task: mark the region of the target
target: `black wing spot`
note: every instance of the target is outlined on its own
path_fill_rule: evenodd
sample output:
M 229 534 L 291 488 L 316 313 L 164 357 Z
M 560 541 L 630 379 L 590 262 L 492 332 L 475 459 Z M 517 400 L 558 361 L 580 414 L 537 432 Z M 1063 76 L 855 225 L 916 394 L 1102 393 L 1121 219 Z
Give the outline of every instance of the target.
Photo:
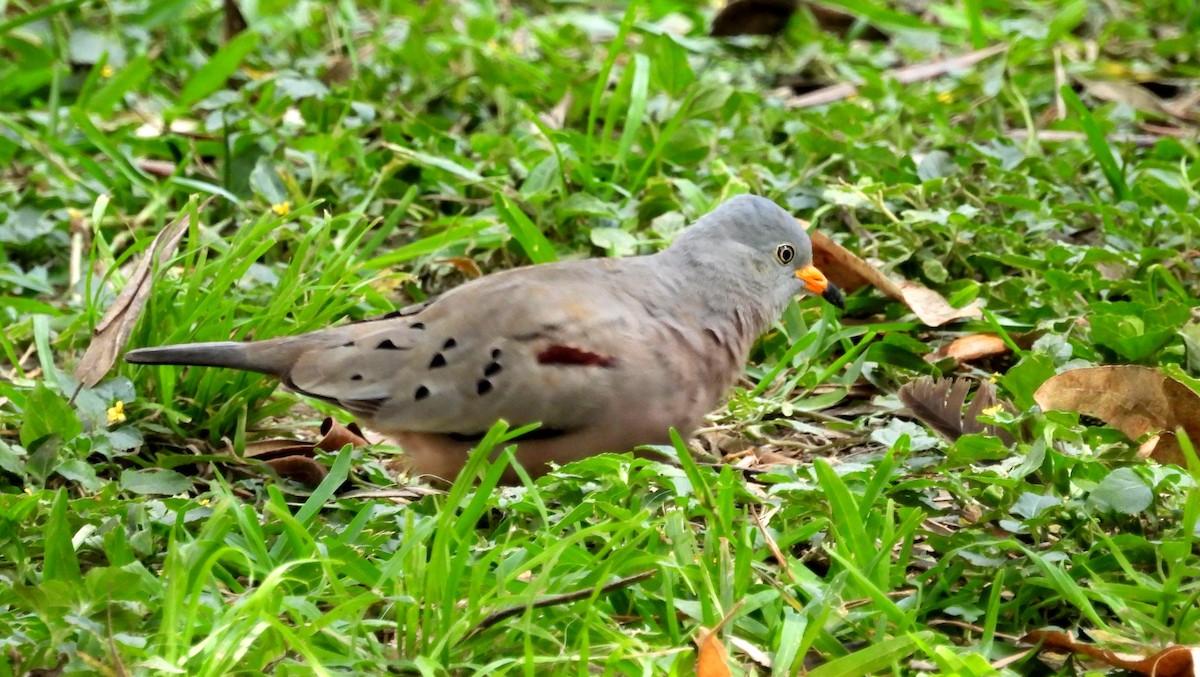
M 429 365 L 428 369 L 434 369 L 446 366 L 447 362 L 443 354 L 441 353 L 436 353 L 433 357 Z
M 448 338 L 444 343 L 441 350 L 448 350 L 456 347 L 457 343 L 456 339 L 452 338 Z
M 414 394 L 414 398 L 417 402 L 426 398 L 430 395 L 430 390 L 426 386 L 422 385 L 416 389 Z
M 503 352 L 498 348 L 494 348 L 491 353 L 492 360 L 498 360 Z
M 417 330 L 424 330 L 426 326 L 423 322 L 416 322 L 410 325 L 411 328 Z
M 377 344 L 376 349 L 383 350 L 403 350 L 398 346 L 390 339 L 385 339 Z
M 495 375 L 502 371 L 502 366 L 497 362 L 493 361 L 485 367 L 484 374 L 485 377 L 490 377 Z
M 343 347 L 353 347 L 357 344 L 353 340 L 347 342 L 343 344 Z
M 354 374 L 350 377 L 352 381 L 359 381 L 363 380 L 363 376 L 360 374 Z
M 494 386 L 491 381 L 490 381 L 485 378 L 478 381 L 477 384 L 477 394 L 481 396 L 486 394 L 492 391 Z

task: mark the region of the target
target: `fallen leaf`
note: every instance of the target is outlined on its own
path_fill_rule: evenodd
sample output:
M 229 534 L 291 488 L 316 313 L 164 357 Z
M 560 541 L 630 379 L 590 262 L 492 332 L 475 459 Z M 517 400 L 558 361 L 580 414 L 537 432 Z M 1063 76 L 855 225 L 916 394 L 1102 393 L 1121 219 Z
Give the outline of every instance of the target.
M 698 641 L 697 677 L 731 677 L 732 673 L 728 664 L 728 654 L 719 636 L 719 631 L 715 629 L 710 631 L 701 627 L 701 637 Z
M 966 69 L 983 60 L 1007 50 L 1007 45 L 1001 44 L 977 50 L 951 58 L 894 69 L 883 74 L 883 78 L 891 78 L 902 84 L 908 84 L 931 79 L 956 71 Z M 855 96 L 858 90 L 854 84 L 840 83 L 789 98 L 785 104 L 788 108 L 804 108 L 828 104 Z
M 1011 129 L 1005 132 L 1006 137 L 1015 141 L 1024 141 L 1032 138 L 1039 142 L 1050 143 L 1073 142 L 1087 142 L 1087 136 L 1082 132 L 1067 130 L 1038 130 L 1031 132 L 1025 129 Z M 1106 140 L 1113 144 L 1130 144 L 1140 147 L 1147 147 L 1155 145 L 1162 137 L 1171 134 L 1165 133 L 1160 134 L 1150 133 L 1143 134 L 1129 133 L 1117 133 L 1109 135 Z
M 808 10 L 812 15 L 817 25 L 823 30 L 832 34 L 844 37 L 854 28 L 859 19 L 851 13 L 809 2 L 807 6 Z M 868 24 L 864 30 L 860 31 L 858 38 L 871 41 L 883 40 L 887 38 L 887 34 L 872 25 Z
M 1076 81 L 1092 96 L 1103 101 L 1118 103 L 1123 103 L 1137 110 L 1160 115 L 1166 112 L 1163 106 L 1163 102 L 1154 94 L 1136 82 L 1119 80 L 1097 80 L 1081 77 L 1076 77 Z
M 1149 656 L 1121 654 L 1089 644 L 1078 642 L 1066 632 L 1058 631 L 1040 630 L 1028 633 L 1020 641 L 1025 644 L 1041 644 L 1043 648 L 1049 648 L 1083 654 L 1102 661 L 1109 665 L 1150 677 L 1196 677 L 1196 663 L 1200 648 L 1178 645 L 1169 647 Z
M 356 424 L 344 425 L 329 416 L 320 425 L 321 438 L 315 443 L 291 439 L 272 439 L 250 442 L 245 446 L 244 457 L 261 461 L 267 464 L 281 477 L 295 481 L 309 488 L 317 487 L 328 473 L 328 469 L 322 464 L 315 460 L 316 450 L 338 452 L 348 443 L 356 448 L 370 445 Z
M 142 158 L 137 161 L 138 168 L 149 174 L 163 178 L 171 177 L 177 169 L 177 165 L 173 162 L 148 158 Z
M 451 265 L 460 272 L 468 279 L 475 279 L 483 276 L 483 272 L 475 261 L 469 257 L 448 257 L 450 258 L 434 259 L 433 263 L 442 263 Z
M 294 455 L 265 461 L 279 477 L 291 480 L 311 489 L 318 487 L 328 474 L 328 469 L 322 464 L 312 458 L 299 455 Z
M 191 221 L 191 210 L 186 210 L 160 232 L 146 249 L 126 284 L 95 328 L 92 340 L 75 368 L 74 377 L 87 387 L 94 386 L 106 375 L 115 363 L 140 315 L 150 291 L 152 282 L 152 265 L 156 259 L 160 267 L 172 258 Z M 197 213 L 202 213 L 214 198 L 210 197 L 199 206 Z
M 1010 352 L 1009 346 L 999 336 L 992 334 L 973 334 L 963 336 L 940 348 L 934 355 L 938 359 L 946 357 L 951 357 L 959 364 L 970 362 L 990 357 L 1004 355 Z
M 332 417 L 326 417 L 320 426 L 321 438 L 315 446 L 323 451 L 332 452 L 340 451 L 345 445 L 349 444 L 356 448 L 364 447 L 371 445 L 357 424 L 352 421 L 349 425 L 344 425 Z
M 892 279 L 821 232 L 811 231 L 814 264 L 831 280 L 845 291 L 850 292 L 867 285 L 874 286 L 886 295 L 907 305 L 923 324 L 934 327 L 959 319 L 982 317 L 978 299 L 962 308 L 953 308 L 940 294 L 917 283 L 902 279 Z M 810 227 L 807 222 L 801 221 L 805 228 Z
M 742 35 L 776 35 L 782 31 L 799 6 L 799 0 L 732 0 L 714 17 L 710 33 L 713 37 L 726 37 Z
M 224 24 L 224 38 L 227 43 L 239 34 L 246 30 L 248 26 L 247 22 L 238 5 L 236 0 L 224 0 L 223 6 Z
M 1049 379 L 1034 393 L 1034 401 L 1044 410 L 1070 411 L 1098 418 L 1135 441 L 1149 433 L 1159 431 L 1157 437 L 1146 442 L 1138 452 L 1161 463 L 1187 465 L 1174 431 L 1182 428 L 1194 443 L 1200 442 L 1200 397 L 1188 387 L 1156 369 L 1139 366 L 1097 366 L 1066 371 Z
M 969 406 L 964 410 L 967 395 L 970 391 L 973 381 L 967 378 L 937 379 L 930 377 L 921 377 L 902 386 L 898 392 L 898 397 L 915 417 L 952 442 L 967 434 L 987 433 L 1001 438 L 1007 444 L 1012 443 L 1012 436 L 1002 429 L 979 422 L 978 418 L 985 410 L 998 405 L 995 387 L 987 381 L 981 381 Z

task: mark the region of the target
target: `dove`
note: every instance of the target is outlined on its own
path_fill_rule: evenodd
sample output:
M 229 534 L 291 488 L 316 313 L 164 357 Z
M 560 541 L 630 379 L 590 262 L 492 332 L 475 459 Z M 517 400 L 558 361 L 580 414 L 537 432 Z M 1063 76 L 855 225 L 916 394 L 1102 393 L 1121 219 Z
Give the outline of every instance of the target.
M 642 446 L 670 444 L 670 429 L 687 436 L 701 426 L 742 373 L 753 342 L 776 321 L 795 296 L 818 295 L 842 309 L 843 294 L 813 265 L 810 239 L 794 217 L 769 199 L 745 194 L 730 199 L 683 230 L 666 249 L 647 255 L 562 261 L 512 269 L 477 278 L 424 303 L 371 319 L 292 336 L 255 341 L 195 343 L 135 349 L 124 357 L 130 363 L 223 367 L 272 375 L 291 391 L 339 406 L 402 447 L 408 474 L 432 480 L 453 481 L 478 440 L 500 419 L 515 426 L 541 425 L 515 441 L 517 461 L 535 478 L 557 465 L 601 453 L 630 451 Z M 503 481 L 520 481 L 510 467 Z

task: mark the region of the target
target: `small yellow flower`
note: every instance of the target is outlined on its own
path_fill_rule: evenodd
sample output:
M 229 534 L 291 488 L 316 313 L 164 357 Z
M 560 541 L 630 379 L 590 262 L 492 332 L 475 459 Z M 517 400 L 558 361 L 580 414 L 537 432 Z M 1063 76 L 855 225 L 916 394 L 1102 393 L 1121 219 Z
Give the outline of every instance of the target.
M 101 71 L 101 77 L 106 78 L 111 78 L 115 73 L 115 71 L 111 65 L 106 64 Z
M 1000 374 L 996 372 L 994 372 L 988 379 L 990 383 L 997 383 L 1000 376 Z
M 1003 406 L 998 404 L 984 409 L 983 409 L 981 413 L 989 417 L 994 416 L 998 413 L 1003 410 Z
M 950 92 L 944 92 L 939 92 L 936 96 L 937 101 L 943 104 L 948 104 L 954 101 L 954 95 Z
M 206 507 L 210 505 L 210 500 L 206 498 L 202 498 L 197 501 L 199 506 L 204 507 Z
M 127 417 L 124 411 L 124 405 L 123 401 L 118 400 L 114 405 L 107 410 L 107 418 L 109 425 L 121 423 L 125 421 Z
M 290 213 L 290 201 L 286 201 L 272 205 L 271 210 L 279 216 L 284 216 Z

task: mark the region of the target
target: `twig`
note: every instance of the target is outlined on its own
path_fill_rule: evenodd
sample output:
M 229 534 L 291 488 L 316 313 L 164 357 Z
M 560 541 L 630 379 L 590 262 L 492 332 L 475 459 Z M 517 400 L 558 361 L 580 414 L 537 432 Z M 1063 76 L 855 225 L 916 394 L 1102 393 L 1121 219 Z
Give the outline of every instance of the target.
M 587 598 L 595 593 L 595 588 L 587 588 L 577 591 L 546 597 L 535 601 L 530 604 L 523 604 L 499 610 L 486 617 L 469 632 L 463 639 L 468 639 L 489 628 L 507 619 L 518 615 L 530 608 L 543 608 L 556 605 L 565 604 Z M 599 591 L 602 594 L 645 580 L 659 572 L 655 570 L 649 570 L 612 582 L 601 587 Z

